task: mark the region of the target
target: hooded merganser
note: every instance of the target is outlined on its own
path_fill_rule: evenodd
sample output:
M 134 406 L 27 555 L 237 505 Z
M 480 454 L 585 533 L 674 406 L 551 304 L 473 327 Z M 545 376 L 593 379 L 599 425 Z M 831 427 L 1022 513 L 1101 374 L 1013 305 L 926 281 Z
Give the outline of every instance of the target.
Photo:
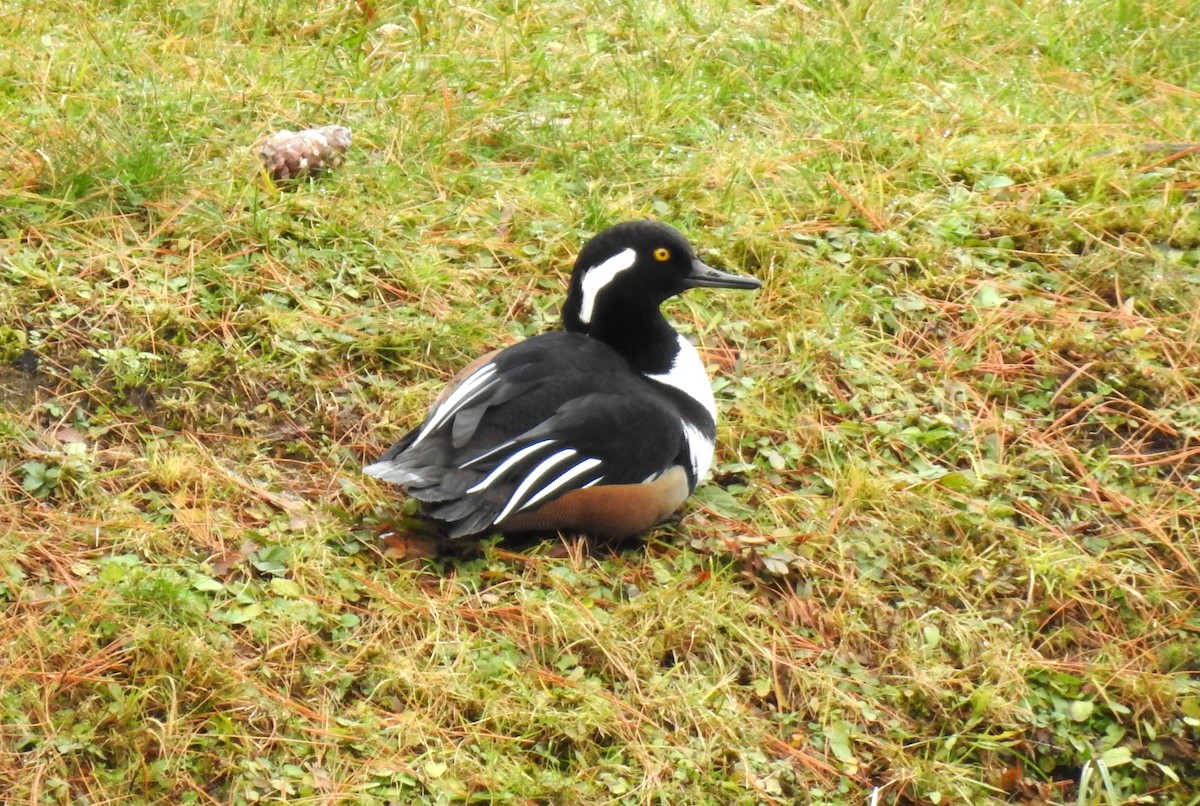
M 694 346 L 671 327 L 658 308 L 664 300 L 696 287 L 757 289 L 761 281 L 720 271 L 701 262 L 685 238 L 676 229 L 658 222 L 636 221 L 614 225 L 588 241 L 576 261 L 562 318 L 565 330 L 542 334 L 482 357 L 462 371 L 435 402 L 423 423 L 363 470 L 370 476 L 404 486 L 410 495 L 425 503 L 428 514 L 447 523 L 451 539 L 495 529 L 504 532 L 557 530 L 581 532 L 604 537 L 626 537 L 648 529 L 676 511 L 706 475 L 714 453 L 716 407 L 709 378 Z

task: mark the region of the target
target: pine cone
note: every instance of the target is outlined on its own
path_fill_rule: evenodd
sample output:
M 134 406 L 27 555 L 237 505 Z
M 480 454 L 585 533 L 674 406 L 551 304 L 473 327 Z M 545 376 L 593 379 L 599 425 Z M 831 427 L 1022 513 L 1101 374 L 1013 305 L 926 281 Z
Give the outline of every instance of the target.
M 351 130 L 345 127 L 332 125 L 296 132 L 284 130 L 262 139 L 257 144 L 258 154 L 269 175 L 277 181 L 312 176 L 340 165 L 351 142 Z

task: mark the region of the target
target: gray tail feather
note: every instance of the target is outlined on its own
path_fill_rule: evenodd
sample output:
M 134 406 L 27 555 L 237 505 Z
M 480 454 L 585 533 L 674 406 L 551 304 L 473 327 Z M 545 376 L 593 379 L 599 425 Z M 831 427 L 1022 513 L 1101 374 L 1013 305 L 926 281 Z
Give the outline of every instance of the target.
M 368 475 L 381 480 L 401 485 L 423 485 L 427 483 L 425 477 L 416 472 L 393 461 L 383 460 L 368 465 L 363 468 L 363 472 Z
M 494 512 L 482 512 L 476 511 L 465 518 L 456 521 L 450 522 L 449 537 L 455 539 L 478 534 L 486 531 L 493 527 Z
M 503 509 L 506 499 L 493 490 L 465 496 L 428 508 L 429 515 L 447 522 L 451 525 L 450 537 L 459 537 L 483 532 L 493 527 L 497 516 Z
M 409 495 L 429 505 L 426 510 L 428 514 L 450 525 L 448 537 L 455 539 L 484 532 L 493 526 L 495 517 L 503 508 L 506 498 L 497 496 L 495 490 L 489 494 L 467 494 L 466 491 L 483 477 L 481 472 L 429 467 L 414 467 L 394 461 L 383 460 L 364 466 L 363 472 L 375 478 L 406 487 Z

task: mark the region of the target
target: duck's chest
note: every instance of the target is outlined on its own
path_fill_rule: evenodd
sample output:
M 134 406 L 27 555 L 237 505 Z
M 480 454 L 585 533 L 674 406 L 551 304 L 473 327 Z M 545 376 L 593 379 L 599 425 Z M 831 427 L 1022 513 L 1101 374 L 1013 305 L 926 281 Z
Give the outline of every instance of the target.
M 707 417 L 683 417 L 682 424 L 685 438 L 687 442 L 694 478 L 698 484 L 705 477 L 713 459 L 715 439 L 716 406 L 710 380 L 697 350 L 683 335 L 677 335 L 677 350 L 671 368 L 663 373 L 645 373 L 648 378 L 681 391 L 701 408 Z

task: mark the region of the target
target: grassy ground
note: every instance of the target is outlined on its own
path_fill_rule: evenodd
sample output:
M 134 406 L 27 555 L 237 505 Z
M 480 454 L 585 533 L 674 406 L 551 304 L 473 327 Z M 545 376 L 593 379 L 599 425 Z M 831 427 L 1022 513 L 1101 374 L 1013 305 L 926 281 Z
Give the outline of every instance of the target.
M 1200 803 L 1200 156 L 1179 151 L 1200 138 L 1200 38 L 1191 1 L 821 2 L 424 3 L 44 0 L 0 3 L 0 665 L 0 789 L 9 803 L 851 804 L 1032 803 Z M 417 532 L 380 540 L 376 530 L 413 512 L 358 468 L 416 422 L 445 379 L 478 353 L 554 326 L 571 260 L 585 237 L 618 219 L 658 216 L 685 230 L 706 257 L 766 281 L 757 296 L 697 291 L 669 308 L 710 359 L 722 414 L 716 472 L 678 521 L 617 550 L 567 540 L 496 542 L 434 558 Z M 329 123 L 351 126 L 356 138 L 346 167 L 318 182 L 280 191 L 256 173 L 251 143 L 266 131 Z

